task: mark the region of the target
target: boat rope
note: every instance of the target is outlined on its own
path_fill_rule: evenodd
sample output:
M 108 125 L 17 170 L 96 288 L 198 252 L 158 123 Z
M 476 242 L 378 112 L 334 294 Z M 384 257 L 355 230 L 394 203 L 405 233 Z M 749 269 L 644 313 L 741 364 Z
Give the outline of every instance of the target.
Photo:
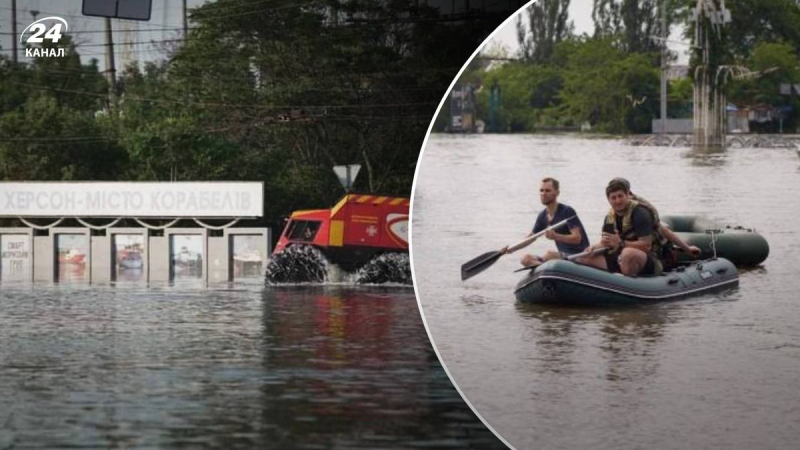
M 228 223 L 224 225 L 219 226 L 215 226 L 207 224 L 196 218 L 192 219 L 199 225 L 204 228 L 212 230 L 221 230 L 226 229 L 232 226 L 237 223 L 237 222 L 241 219 L 237 218 Z
M 100 225 L 102 226 L 94 225 L 90 224 L 86 222 L 79 218 L 76 218 L 76 221 L 85 226 L 94 230 L 102 230 L 107 229 L 117 224 L 121 219 L 122 218 L 118 218 L 114 220 L 110 223 L 106 225 Z
M 61 222 L 66 219 L 63 217 L 48 225 L 37 225 L 32 223 L 21 217 L 18 217 L 21 222 L 30 227 L 35 229 L 42 230 L 46 230 L 54 227 L 61 223 Z
M 706 232 L 710 233 L 711 237 L 711 246 L 713 254 L 713 258 L 717 260 L 716 239 L 716 234 L 721 230 L 709 230 Z
M 149 229 L 154 230 L 162 230 L 172 226 L 173 225 L 178 222 L 182 218 L 177 218 L 167 224 L 163 226 L 156 226 L 147 224 L 137 218 L 133 218 L 133 220 L 140 224 L 142 226 Z

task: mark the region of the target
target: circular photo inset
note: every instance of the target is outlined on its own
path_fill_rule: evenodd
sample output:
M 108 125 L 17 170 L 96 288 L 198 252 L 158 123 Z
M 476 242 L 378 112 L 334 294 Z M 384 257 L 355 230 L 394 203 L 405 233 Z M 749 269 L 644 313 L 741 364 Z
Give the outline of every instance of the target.
M 411 261 L 417 295 L 429 335 L 455 386 L 486 423 L 513 448 L 622 449 L 792 448 L 799 437 L 800 355 L 797 350 L 800 276 L 795 260 L 800 248 L 800 235 L 795 219 L 800 209 L 800 96 L 790 78 L 798 73 L 800 41 L 787 35 L 769 40 L 756 22 L 777 25 L 789 16 L 800 18 L 800 5 L 781 1 L 782 10 L 760 10 L 758 20 L 746 16 L 754 2 L 703 1 L 679 7 L 671 2 L 559 1 L 538 0 L 496 33 L 462 71 L 441 107 L 418 164 L 411 210 Z

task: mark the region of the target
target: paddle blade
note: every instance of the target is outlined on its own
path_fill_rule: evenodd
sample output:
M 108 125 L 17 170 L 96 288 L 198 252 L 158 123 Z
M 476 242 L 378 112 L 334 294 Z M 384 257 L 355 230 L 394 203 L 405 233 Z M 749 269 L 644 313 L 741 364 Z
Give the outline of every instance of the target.
M 514 273 L 526 271 L 532 271 L 536 269 L 541 264 L 537 264 L 532 266 L 527 266 L 517 269 L 513 271 Z
M 503 253 L 496 251 L 488 252 L 480 256 L 469 261 L 461 266 L 461 275 L 462 281 L 472 277 L 485 270 L 495 263 Z

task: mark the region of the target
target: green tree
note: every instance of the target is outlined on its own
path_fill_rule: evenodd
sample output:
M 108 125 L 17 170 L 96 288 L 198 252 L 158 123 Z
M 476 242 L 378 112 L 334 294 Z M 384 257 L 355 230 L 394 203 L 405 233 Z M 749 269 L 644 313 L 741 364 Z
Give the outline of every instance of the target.
M 666 1 L 667 17 L 667 28 L 672 23 L 681 0 L 593 0 L 592 16 L 595 26 L 594 38 L 616 38 L 620 48 L 627 52 L 657 52 L 661 47 L 661 43 L 653 37 L 661 36 L 662 26 L 660 11 L 661 2 Z
M 0 148 L 0 178 L 11 180 L 113 180 L 118 178 L 125 160 L 122 150 L 104 136 L 93 114 L 60 107 L 56 99 L 45 95 L 33 96 L 17 110 L 0 116 Z
M 6 59 L 0 59 L 0 178 L 18 180 L 46 180 L 117 179 L 122 172 L 126 159 L 124 152 L 105 133 L 97 117 L 104 111 L 107 84 L 99 72 L 95 61 L 83 66 L 70 38 L 65 36 L 60 44 L 66 46 L 66 56 L 57 58 L 38 58 L 29 64 L 14 64 Z
M 496 114 L 500 129 L 515 132 L 533 132 L 539 127 L 551 127 L 564 125 L 563 117 L 552 112 L 559 104 L 559 93 L 563 82 L 561 70 L 555 66 L 518 63 L 509 63 L 489 71 L 484 78 L 484 88 L 477 94 L 478 112 L 479 117 L 488 117 L 490 86 L 496 85 L 500 88 L 502 100 Z
M 560 95 L 562 102 L 560 112 L 578 123 L 588 122 L 601 131 L 616 133 L 637 132 L 645 132 L 650 130 L 650 121 L 656 114 L 659 77 L 658 69 L 652 66 L 645 54 L 627 54 L 617 48 L 607 39 L 591 39 L 577 46 L 573 46 L 564 74 L 564 85 Z
M 432 115 L 444 92 L 473 49 L 507 16 L 505 12 L 477 14 L 474 8 L 463 15 L 444 17 L 436 9 L 408 1 L 315 0 L 297 3 L 274 0 L 220 0 L 191 10 L 193 26 L 186 39 L 170 47 L 167 60 L 125 68 L 118 81 L 118 107 L 107 108 L 107 85 L 94 62 L 82 66 L 73 46 L 66 57 L 12 66 L 6 59 L 0 60 L 0 176 L 21 179 L 246 180 L 265 180 L 267 222 L 274 224 L 291 210 L 330 206 L 343 192 L 330 168 L 334 164 L 361 163 L 364 168 L 354 187 L 358 191 L 408 196 L 420 149 Z
M 800 3 L 796 0 L 739 0 L 725 3 L 731 11 L 732 22 L 725 26 L 727 41 L 726 45 L 733 56 L 742 59 L 748 58 L 760 42 L 784 42 L 796 49 L 800 49 Z
M 733 82 L 729 90 L 728 99 L 739 106 L 767 105 L 784 108 L 784 129 L 793 129 L 799 121 L 800 100 L 794 92 L 790 95 L 781 94 L 780 89 L 782 84 L 794 85 L 800 82 L 800 60 L 791 44 L 763 42 L 756 45 L 753 49 L 752 53 L 745 63 L 750 70 L 764 73 L 760 77 L 753 79 L 747 79 Z
M 574 26 L 573 22 L 568 20 L 568 10 L 571 0 L 540 0 L 531 4 L 517 19 L 517 37 L 520 47 L 519 53 L 527 61 L 535 63 L 542 63 L 548 60 L 552 54 L 556 45 L 573 34 Z M 527 24 L 523 21 L 527 17 Z

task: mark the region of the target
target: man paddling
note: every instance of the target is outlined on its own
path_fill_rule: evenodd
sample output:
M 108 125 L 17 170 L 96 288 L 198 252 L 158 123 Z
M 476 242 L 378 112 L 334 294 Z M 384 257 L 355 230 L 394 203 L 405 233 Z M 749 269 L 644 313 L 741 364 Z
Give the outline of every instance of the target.
M 542 180 L 539 192 L 541 203 L 546 207 L 539 214 L 530 235 L 537 233 L 556 223 L 569 219 L 566 224 L 546 232 L 544 236 L 555 242 L 558 251 L 549 251 L 541 256 L 529 254 L 524 255 L 521 260 L 522 265 L 526 267 L 534 267 L 548 260 L 560 258 L 579 253 L 590 245 L 584 228 L 574 209 L 567 205 L 557 201 L 560 191 L 559 183 L 556 179 L 548 177 Z M 507 251 L 509 247 L 504 247 L 503 252 Z

